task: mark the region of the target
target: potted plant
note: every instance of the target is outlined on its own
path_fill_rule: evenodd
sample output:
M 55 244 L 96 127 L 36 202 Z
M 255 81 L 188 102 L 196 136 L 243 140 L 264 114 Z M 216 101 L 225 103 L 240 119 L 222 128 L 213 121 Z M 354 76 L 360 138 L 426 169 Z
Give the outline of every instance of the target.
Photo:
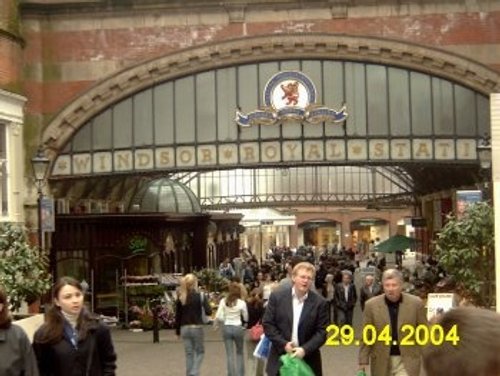
M 199 281 L 199 285 L 204 287 L 207 292 L 221 292 L 226 288 L 229 281 L 223 277 L 219 274 L 218 270 L 206 268 L 196 272 L 195 273 Z
M 37 300 L 51 288 L 51 276 L 47 273 L 48 263 L 48 259 L 46 255 L 35 247 L 33 247 L 28 244 L 24 228 L 18 226 L 10 223 L 2 223 L 0 226 L 0 283 L 6 290 L 12 310 L 15 311 L 19 309 L 23 301 L 31 303 Z
M 439 263 L 448 274 L 452 276 L 463 298 L 469 300 L 472 304 L 489 308 L 493 306 L 495 294 L 494 288 L 495 274 L 494 245 L 494 218 L 493 209 L 487 202 L 479 202 L 469 206 L 461 217 L 450 216 L 449 220 L 438 235 L 435 255 Z

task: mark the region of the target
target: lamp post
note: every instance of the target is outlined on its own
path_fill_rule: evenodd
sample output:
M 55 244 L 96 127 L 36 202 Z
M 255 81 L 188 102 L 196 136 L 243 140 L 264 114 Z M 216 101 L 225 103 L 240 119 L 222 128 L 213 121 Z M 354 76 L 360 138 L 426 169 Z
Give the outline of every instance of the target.
M 485 170 L 489 170 L 492 165 L 492 150 L 489 135 L 485 134 L 483 138 L 480 139 L 477 148 L 476 147 L 478 157 L 480 164 L 481 169 Z
M 485 199 L 490 199 L 489 190 L 489 185 L 490 175 L 492 164 L 492 150 L 489 135 L 485 134 L 479 141 L 478 145 L 476 148 L 477 153 L 481 170 L 481 174 L 485 181 L 484 180 L 485 195 Z
M 48 168 L 50 161 L 45 155 L 42 148 L 40 146 L 37 153 L 31 160 L 38 197 L 37 202 L 38 208 L 38 245 L 40 249 L 44 249 L 43 239 L 42 216 L 42 203 L 43 193 L 42 189 L 46 182 L 46 176 Z

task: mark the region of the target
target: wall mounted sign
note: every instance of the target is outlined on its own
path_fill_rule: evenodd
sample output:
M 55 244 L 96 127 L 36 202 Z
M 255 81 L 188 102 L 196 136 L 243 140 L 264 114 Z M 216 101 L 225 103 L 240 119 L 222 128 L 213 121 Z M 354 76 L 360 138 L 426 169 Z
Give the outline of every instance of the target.
M 172 146 L 158 146 L 154 148 L 127 149 L 89 153 L 61 154 L 56 158 L 51 176 L 61 176 L 120 173 L 133 171 L 174 170 L 186 170 L 200 168 L 222 167 L 226 168 L 246 166 L 246 167 L 272 165 L 289 162 L 294 164 L 317 162 L 345 164 L 350 163 L 412 162 L 421 163 L 461 161 L 470 163 L 477 161 L 476 139 L 410 139 L 406 138 L 346 139 L 316 139 L 250 142 Z
M 245 114 L 238 109 L 235 120 L 241 127 L 248 127 L 254 125 L 271 125 L 284 122 L 288 120 L 297 121 L 301 121 L 313 124 L 318 124 L 323 122 L 330 123 L 339 123 L 345 121 L 348 115 L 346 111 L 345 105 L 338 111 L 328 108 L 316 103 L 316 99 L 317 95 L 315 86 L 310 78 L 301 72 L 295 71 L 283 71 L 276 74 L 270 78 L 265 87 L 263 95 L 264 108 Z

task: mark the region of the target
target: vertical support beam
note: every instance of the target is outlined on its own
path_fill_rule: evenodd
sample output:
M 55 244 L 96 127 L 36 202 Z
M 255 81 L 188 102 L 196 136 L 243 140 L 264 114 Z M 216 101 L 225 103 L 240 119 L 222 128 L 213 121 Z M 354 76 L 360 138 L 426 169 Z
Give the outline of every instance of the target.
M 199 218 L 196 222 L 194 226 L 194 233 L 192 249 L 193 249 L 192 254 L 191 270 L 199 270 L 207 267 L 207 255 L 206 251 L 207 247 L 208 229 L 208 224 L 209 216 L 203 218 Z
M 490 95 L 491 136 L 492 156 L 492 172 L 493 194 L 495 225 L 495 275 L 496 297 L 496 311 L 500 313 L 500 93 L 494 93 Z

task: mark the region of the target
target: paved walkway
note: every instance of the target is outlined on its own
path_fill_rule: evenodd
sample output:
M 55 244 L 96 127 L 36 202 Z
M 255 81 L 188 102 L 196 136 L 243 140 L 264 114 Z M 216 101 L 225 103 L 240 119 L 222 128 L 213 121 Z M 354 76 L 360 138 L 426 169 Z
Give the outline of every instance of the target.
M 139 375 L 158 376 L 185 376 L 185 359 L 182 341 L 176 339 L 173 330 L 161 330 L 160 335 L 160 343 L 152 344 L 152 332 L 133 333 L 125 330 L 115 329 L 113 333 L 114 342 L 118 356 L 118 376 L 135 376 Z M 324 375 L 354 376 L 357 369 L 357 356 L 358 350 L 357 346 L 347 347 L 323 347 L 322 350 Z M 202 376 L 217 376 L 226 374 L 226 357 L 220 331 L 214 332 L 211 327 L 207 325 L 205 340 L 205 356 L 202 366 Z
M 152 332 L 144 332 L 134 333 L 126 330 L 114 329 L 113 334 L 114 342 L 118 356 L 118 376 L 134 376 L 146 374 L 150 376 L 185 376 L 185 360 L 182 340 L 177 340 L 173 330 L 160 330 L 160 343 L 154 344 Z M 350 346 L 328 347 L 322 346 L 323 368 L 325 376 L 331 375 L 340 376 L 355 376 L 357 369 L 358 346 Z M 205 329 L 205 356 L 202 366 L 202 376 L 217 376 L 226 374 L 226 357 L 220 331 L 215 331 L 208 325 Z M 358 303 L 355 309 L 353 323 L 354 327 L 358 333 L 361 326 L 361 311 Z
M 173 330 L 161 330 L 160 335 L 160 343 L 154 344 L 152 332 L 144 332 L 134 333 L 126 330 L 114 329 L 113 334 L 114 342 L 118 356 L 118 376 L 135 376 L 139 375 L 158 376 L 185 376 L 185 360 L 182 340 L 177 340 Z M 358 346 L 322 347 L 323 367 L 325 376 L 354 376 L 357 371 Z M 226 374 L 226 357 L 220 331 L 215 331 L 208 325 L 205 329 L 205 356 L 202 366 L 202 376 L 217 376 Z M 361 311 L 358 303 L 354 312 L 353 325 L 356 333 L 360 333 L 361 325 Z M 355 273 L 355 282 L 359 289 L 361 281 L 359 273 Z M 413 263 L 414 259 L 410 256 L 405 259 L 404 264 L 408 265 Z

